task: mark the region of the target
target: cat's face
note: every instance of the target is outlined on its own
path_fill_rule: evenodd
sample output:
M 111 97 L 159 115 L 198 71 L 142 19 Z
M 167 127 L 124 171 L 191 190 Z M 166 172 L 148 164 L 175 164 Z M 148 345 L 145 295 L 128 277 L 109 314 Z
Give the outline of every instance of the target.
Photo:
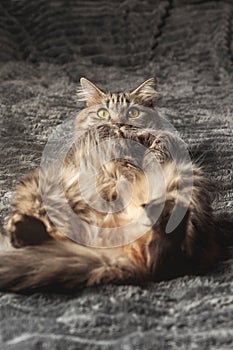
M 156 112 L 152 108 L 153 99 L 156 95 L 156 82 L 154 78 L 147 80 L 134 90 L 134 91 L 113 93 L 109 92 L 105 92 L 101 90 L 91 82 L 85 78 L 81 78 L 80 83 L 81 83 L 81 87 L 78 93 L 79 100 L 86 101 L 86 108 L 78 115 L 76 123 L 76 129 L 83 130 L 105 124 L 110 125 L 133 125 L 141 127 L 146 127 L 152 118 L 151 114 Z

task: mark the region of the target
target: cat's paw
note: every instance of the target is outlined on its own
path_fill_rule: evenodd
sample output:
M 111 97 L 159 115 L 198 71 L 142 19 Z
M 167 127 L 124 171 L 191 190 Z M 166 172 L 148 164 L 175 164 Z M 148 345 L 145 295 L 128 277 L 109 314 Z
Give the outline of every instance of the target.
M 129 129 L 127 137 L 135 141 L 140 143 L 142 145 L 147 148 L 152 144 L 154 137 L 154 135 L 149 132 L 149 131 L 136 128 L 136 129 L 134 128 L 130 129 Z
M 162 164 L 172 159 L 172 155 L 170 151 L 169 142 L 169 140 L 167 136 L 163 134 L 154 135 L 150 135 L 148 138 L 146 134 L 142 137 L 146 137 L 145 142 L 146 140 L 146 146 L 147 148 L 144 155 L 143 164 L 145 165 L 149 162 L 151 162 L 151 156 L 153 156 L 159 164 Z
M 29 245 L 36 245 L 40 244 L 44 241 L 52 238 L 48 233 L 45 226 L 43 222 L 38 219 L 34 217 L 18 213 L 14 213 L 10 219 L 7 227 L 10 235 L 11 244 L 16 248 L 18 248 Z

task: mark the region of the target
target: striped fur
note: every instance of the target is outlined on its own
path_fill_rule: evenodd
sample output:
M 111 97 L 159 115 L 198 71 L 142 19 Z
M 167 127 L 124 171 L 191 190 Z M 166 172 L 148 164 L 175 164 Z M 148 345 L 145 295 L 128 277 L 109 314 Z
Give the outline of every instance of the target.
M 55 163 L 45 173 L 38 169 L 25 176 L 19 184 L 12 206 L 12 214 L 8 224 L 8 230 L 13 248 L 0 252 L 0 290 L 14 291 L 55 290 L 59 289 L 72 290 L 102 283 L 144 283 L 148 281 L 166 279 L 190 273 L 200 273 L 214 266 L 219 259 L 220 253 L 216 238 L 216 232 L 208 192 L 208 185 L 200 168 L 190 162 L 185 162 L 176 136 L 168 132 L 160 130 L 156 132 L 142 131 L 141 128 L 122 126 L 122 119 L 118 125 L 110 120 L 104 124 L 96 123 L 95 129 L 87 130 L 87 119 L 91 115 L 95 123 L 97 106 L 105 106 L 112 112 L 116 104 L 120 105 L 121 117 L 123 112 L 122 108 L 136 105 L 150 108 L 155 94 L 155 79 L 150 79 L 131 92 L 113 94 L 103 92 L 92 83 L 83 78 L 81 82 L 82 90 L 78 96 L 86 101 L 87 106 L 76 120 L 76 130 L 86 130 L 66 157 L 62 174 L 63 194 L 56 185 L 58 170 Z M 146 151 L 140 155 L 137 166 L 132 159 L 118 159 L 102 166 L 97 176 L 97 191 L 108 202 L 114 201 L 117 196 L 117 181 L 123 178 L 131 183 L 133 189 L 131 200 L 124 209 L 114 213 L 98 211 L 87 204 L 80 190 L 77 174 L 81 161 L 91 148 L 102 140 L 115 139 L 129 139 L 137 142 L 145 147 Z M 148 160 L 148 154 L 156 159 L 162 172 L 155 171 L 151 174 L 154 185 L 149 201 L 146 191 L 145 176 L 140 168 L 142 164 L 150 171 L 151 164 Z M 130 232 L 124 231 L 124 225 L 136 217 L 145 219 L 148 225 L 143 235 L 137 235 L 138 224 Z M 80 225 L 72 224 L 64 202 L 64 194 L 71 208 L 82 220 Z M 122 245 L 116 244 L 110 230 L 117 226 L 122 226 Z M 89 228 L 91 224 L 100 228 L 95 247 L 88 246 L 88 242 L 94 242 Z M 176 219 L 183 209 L 184 215 L 175 227 L 168 233 L 169 220 L 172 216 Z M 40 183 L 49 201 L 45 204 L 41 196 Z M 77 243 L 77 236 L 82 242 L 86 239 L 87 246 Z M 171 155 L 174 148 L 177 152 L 176 162 Z M 93 164 L 98 168 L 98 158 L 94 157 Z M 124 203 L 125 192 L 118 197 Z M 109 227 L 108 231 L 100 231 L 105 227 Z M 153 221 L 159 211 L 158 220 Z M 94 200 L 95 196 L 90 193 L 90 198 Z M 87 192 L 90 187 L 87 179 Z M 189 177 L 193 173 L 193 182 Z M 48 213 L 52 214 L 52 220 Z

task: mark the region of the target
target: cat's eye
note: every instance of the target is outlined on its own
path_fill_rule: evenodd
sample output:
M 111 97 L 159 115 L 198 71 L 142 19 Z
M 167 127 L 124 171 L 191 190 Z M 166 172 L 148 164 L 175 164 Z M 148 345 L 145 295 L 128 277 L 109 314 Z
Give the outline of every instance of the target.
M 132 118 L 137 118 L 139 115 L 139 110 L 135 107 L 131 108 L 130 108 L 127 113 L 127 115 L 128 117 L 134 119 Z
M 102 109 L 99 109 L 97 113 L 98 117 L 103 118 L 101 119 L 106 119 L 108 118 L 110 114 L 108 110 L 104 108 L 100 108 Z

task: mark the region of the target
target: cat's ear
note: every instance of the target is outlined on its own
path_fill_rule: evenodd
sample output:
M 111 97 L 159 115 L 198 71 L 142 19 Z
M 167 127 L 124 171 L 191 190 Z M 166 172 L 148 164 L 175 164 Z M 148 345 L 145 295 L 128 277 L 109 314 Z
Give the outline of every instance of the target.
M 150 107 L 153 105 L 153 100 L 157 94 L 156 87 L 156 83 L 157 83 L 155 78 L 150 78 L 144 82 L 134 90 L 130 92 L 131 97 L 138 103 Z
M 105 95 L 105 92 L 101 90 L 95 85 L 90 81 L 87 79 L 82 77 L 80 80 L 80 87 L 77 92 L 78 97 L 79 101 L 85 101 L 87 106 L 88 107 L 94 105 L 100 104 Z

